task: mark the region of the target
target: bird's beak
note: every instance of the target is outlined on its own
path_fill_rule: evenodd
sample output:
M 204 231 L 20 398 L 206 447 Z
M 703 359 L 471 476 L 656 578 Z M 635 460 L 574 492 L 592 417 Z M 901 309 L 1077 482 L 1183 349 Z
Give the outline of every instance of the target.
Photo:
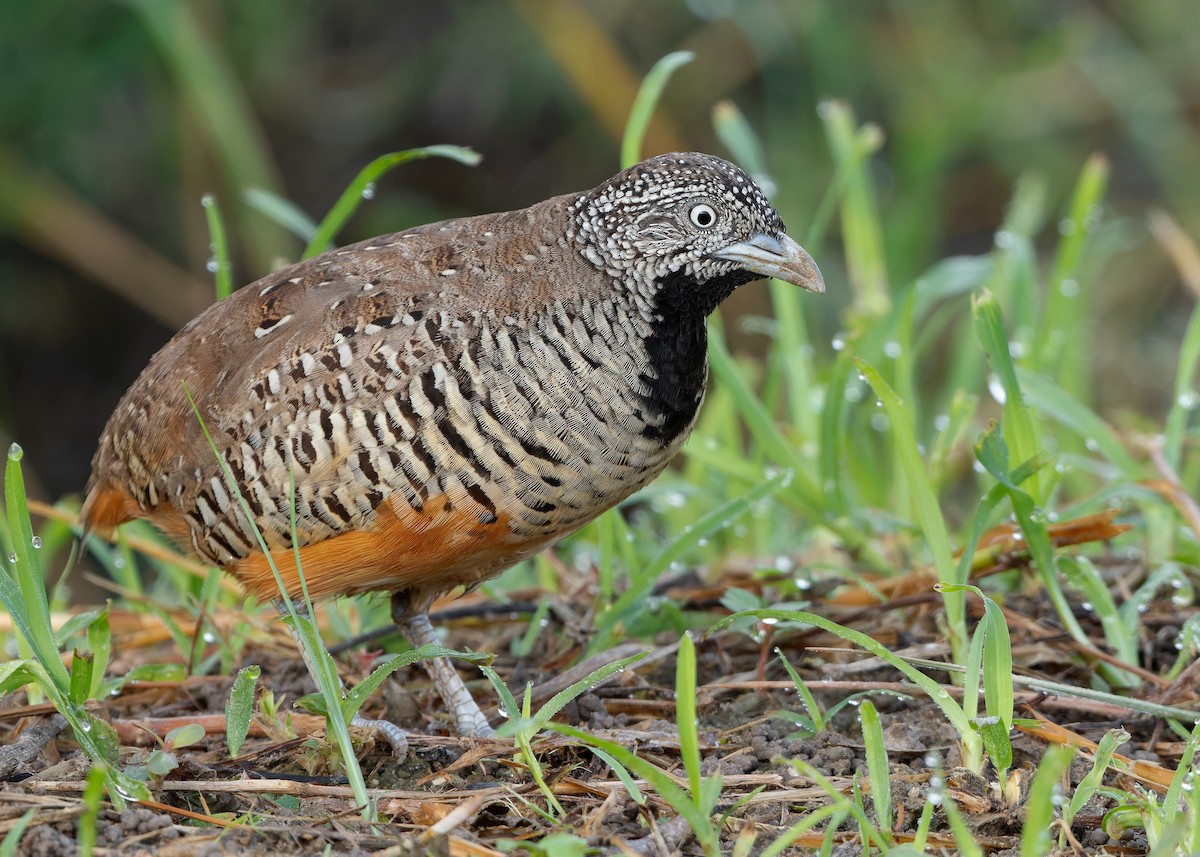
M 785 233 L 774 235 L 759 233 L 747 240 L 730 245 L 713 253 L 712 257 L 737 263 L 744 269 L 766 277 L 772 277 L 791 283 L 816 294 L 823 294 L 825 290 L 824 280 L 818 267 L 807 251 Z

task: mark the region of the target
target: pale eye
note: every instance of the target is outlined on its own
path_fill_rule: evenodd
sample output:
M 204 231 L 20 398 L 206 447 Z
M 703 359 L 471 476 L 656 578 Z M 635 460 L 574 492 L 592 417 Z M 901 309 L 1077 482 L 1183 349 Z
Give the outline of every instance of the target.
M 689 212 L 689 218 L 692 224 L 699 228 L 708 228 L 714 225 L 717 219 L 714 209 L 710 205 L 703 203 L 693 205 Z

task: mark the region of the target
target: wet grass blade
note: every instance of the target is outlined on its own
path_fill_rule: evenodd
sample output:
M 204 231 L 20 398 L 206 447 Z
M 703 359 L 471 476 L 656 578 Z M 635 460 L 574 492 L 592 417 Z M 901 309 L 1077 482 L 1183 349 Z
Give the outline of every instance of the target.
M 681 51 L 668 54 L 657 61 L 643 80 L 632 105 L 622 140 L 620 157 L 622 169 L 629 167 L 641 160 L 641 148 L 646 131 L 665 86 L 676 69 L 694 60 L 694 53 L 687 51 Z
M 302 255 L 301 259 L 308 259 L 331 248 L 337 235 L 365 198 L 370 195 L 373 184 L 393 168 L 413 160 L 434 157 L 445 157 L 470 166 L 476 166 L 481 159 L 480 155 L 469 148 L 452 145 L 434 145 L 390 153 L 379 157 L 370 162 L 350 183 L 317 228 Z

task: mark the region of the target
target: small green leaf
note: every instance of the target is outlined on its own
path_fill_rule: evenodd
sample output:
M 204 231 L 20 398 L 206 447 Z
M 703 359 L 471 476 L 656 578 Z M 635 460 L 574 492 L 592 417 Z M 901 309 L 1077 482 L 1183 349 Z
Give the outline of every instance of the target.
M 258 665 L 251 665 L 239 670 L 236 676 L 230 694 L 229 706 L 226 711 L 226 738 L 230 756 L 234 758 L 238 755 L 248 733 L 253 713 L 254 693 L 257 680 L 262 672 Z
M 146 768 L 150 776 L 162 778 L 178 767 L 178 760 L 175 754 L 164 750 L 155 750 L 150 755 L 147 761 Z
M 191 723 L 170 730 L 165 737 L 164 742 L 167 749 L 177 749 L 193 745 L 204 738 L 206 734 L 204 727 L 198 723 Z

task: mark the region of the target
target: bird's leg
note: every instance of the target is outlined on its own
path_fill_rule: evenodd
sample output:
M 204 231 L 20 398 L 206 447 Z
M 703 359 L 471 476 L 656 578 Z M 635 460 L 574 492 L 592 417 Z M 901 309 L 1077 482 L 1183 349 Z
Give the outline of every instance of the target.
M 394 723 L 384 719 L 369 719 L 356 712 L 350 722 L 352 726 L 363 727 L 373 730 L 390 744 L 397 761 L 402 761 L 408 754 L 408 743 L 405 731 Z M 300 630 L 295 624 L 288 623 L 289 629 L 310 674 L 319 691 L 321 683 L 318 671 L 302 638 Z M 293 602 L 293 608 L 298 616 L 307 617 L 307 610 L 304 604 Z M 275 602 L 276 609 L 283 615 L 288 614 L 287 605 L 278 598 Z M 345 687 L 338 673 L 337 678 L 339 689 L 344 697 Z
M 423 662 L 445 704 L 453 716 L 457 733 L 466 737 L 490 737 L 495 734 L 486 717 L 466 687 L 450 660 L 444 657 L 433 657 Z M 441 645 L 425 610 L 409 614 L 407 600 L 403 594 L 397 592 L 392 601 L 393 621 L 398 625 L 414 649 L 426 644 Z

